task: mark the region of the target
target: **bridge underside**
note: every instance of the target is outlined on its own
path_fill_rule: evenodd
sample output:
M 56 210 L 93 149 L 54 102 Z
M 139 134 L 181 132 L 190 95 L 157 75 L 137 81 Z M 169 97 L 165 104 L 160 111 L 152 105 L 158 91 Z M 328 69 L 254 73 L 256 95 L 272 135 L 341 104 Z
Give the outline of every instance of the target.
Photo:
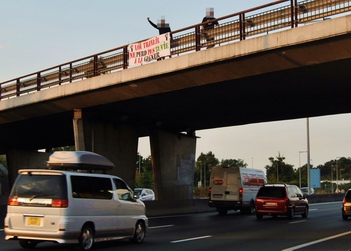
M 131 126 L 137 130 L 139 136 L 148 136 L 153 129 L 160 129 L 173 132 L 184 132 L 191 133 L 198 130 L 263 122 L 310 117 L 344 113 L 351 113 L 351 87 L 350 83 L 351 75 L 351 59 L 343 59 L 343 60 L 262 74 L 213 84 L 200 86 L 108 104 L 95 107 L 88 107 L 82 110 L 93 119 L 106 120 L 113 123 Z M 74 145 L 73 129 L 72 124 L 74 110 L 51 115 L 1 125 L 1 134 L 0 153 L 6 149 L 15 146 L 20 142 L 21 147 L 33 149 L 70 145 Z M 233 70 L 245 67 L 238 61 L 233 64 Z M 228 68 L 218 63 L 216 69 Z M 253 62 L 252 68 L 260 66 Z M 225 75 L 225 70 L 221 73 Z

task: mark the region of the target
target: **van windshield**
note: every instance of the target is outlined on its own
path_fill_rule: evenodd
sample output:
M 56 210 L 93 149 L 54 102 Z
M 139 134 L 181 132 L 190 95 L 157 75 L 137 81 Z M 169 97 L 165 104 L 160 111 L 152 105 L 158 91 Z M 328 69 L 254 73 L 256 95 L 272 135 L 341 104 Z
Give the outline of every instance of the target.
M 12 190 L 10 197 L 16 197 L 29 198 L 32 200 L 35 198 L 50 198 L 54 199 L 59 198 L 67 198 L 66 180 L 64 175 L 38 175 L 32 174 L 30 175 L 20 175 L 17 179 Z

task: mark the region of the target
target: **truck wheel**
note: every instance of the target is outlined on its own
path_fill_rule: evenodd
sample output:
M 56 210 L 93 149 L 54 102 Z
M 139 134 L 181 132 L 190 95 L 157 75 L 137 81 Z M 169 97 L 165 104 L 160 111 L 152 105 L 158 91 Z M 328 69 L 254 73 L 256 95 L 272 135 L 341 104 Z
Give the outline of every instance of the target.
M 93 228 L 88 225 L 87 225 L 82 228 L 81 235 L 79 239 L 80 246 L 82 249 L 83 250 L 91 250 L 94 244 L 94 233 Z

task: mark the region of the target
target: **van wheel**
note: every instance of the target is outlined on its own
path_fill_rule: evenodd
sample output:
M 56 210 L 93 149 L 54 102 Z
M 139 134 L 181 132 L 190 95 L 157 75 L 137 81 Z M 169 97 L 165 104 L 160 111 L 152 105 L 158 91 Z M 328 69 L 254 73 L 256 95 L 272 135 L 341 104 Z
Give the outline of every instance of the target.
M 255 212 L 255 206 L 254 202 L 251 202 L 250 205 L 250 207 L 248 211 L 249 214 L 254 214 Z
M 22 248 L 31 249 L 35 248 L 38 243 L 38 241 L 30 240 L 19 240 L 19 243 Z
M 82 249 L 83 250 L 91 250 L 92 247 L 94 243 L 94 233 L 93 229 L 89 226 L 84 226 L 82 229 L 81 234 L 79 240 L 80 246 Z
M 134 243 L 142 243 L 145 237 L 145 227 L 144 223 L 139 221 L 140 222 L 137 222 L 134 233 L 133 238 L 130 240 Z

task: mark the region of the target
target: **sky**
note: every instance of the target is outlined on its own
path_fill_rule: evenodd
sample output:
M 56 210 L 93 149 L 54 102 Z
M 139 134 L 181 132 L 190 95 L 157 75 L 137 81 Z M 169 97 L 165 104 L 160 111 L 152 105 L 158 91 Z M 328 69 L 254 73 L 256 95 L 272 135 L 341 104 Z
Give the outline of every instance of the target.
M 1 0 L 0 31 L 0 82 L 8 80 L 70 61 L 158 35 L 158 31 L 147 22 L 147 16 L 156 24 L 158 19 L 164 18 L 174 31 L 200 22 L 205 15 L 207 8 L 214 8 L 214 13 L 216 18 L 272 2 L 268 0 L 229 1 L 221 0 L 212 1 L 208 0 L 180 0 L 173 2 L 154 0 L 137 0 L 129 1 L 107 0 Z M 268 157 L 285 156 L 285 162 L 297 168 L 307 163 L 307 133 L 306 118 L 301 119 L 255 124 L 198 131 L 196 158 L 202 153 L 212 151 L 219 160 L 226 159 L 243 159 L 249 167 L 263 168 L 270 163 Z M 335 158 L 351 156 L 351 113 L 330 116 L 310 118 L 309 123 L 311 165 L 317 166 Z M 139 153 L 144 157 L 150 156 L 149 138 L 141 138 L 139 142 Z

